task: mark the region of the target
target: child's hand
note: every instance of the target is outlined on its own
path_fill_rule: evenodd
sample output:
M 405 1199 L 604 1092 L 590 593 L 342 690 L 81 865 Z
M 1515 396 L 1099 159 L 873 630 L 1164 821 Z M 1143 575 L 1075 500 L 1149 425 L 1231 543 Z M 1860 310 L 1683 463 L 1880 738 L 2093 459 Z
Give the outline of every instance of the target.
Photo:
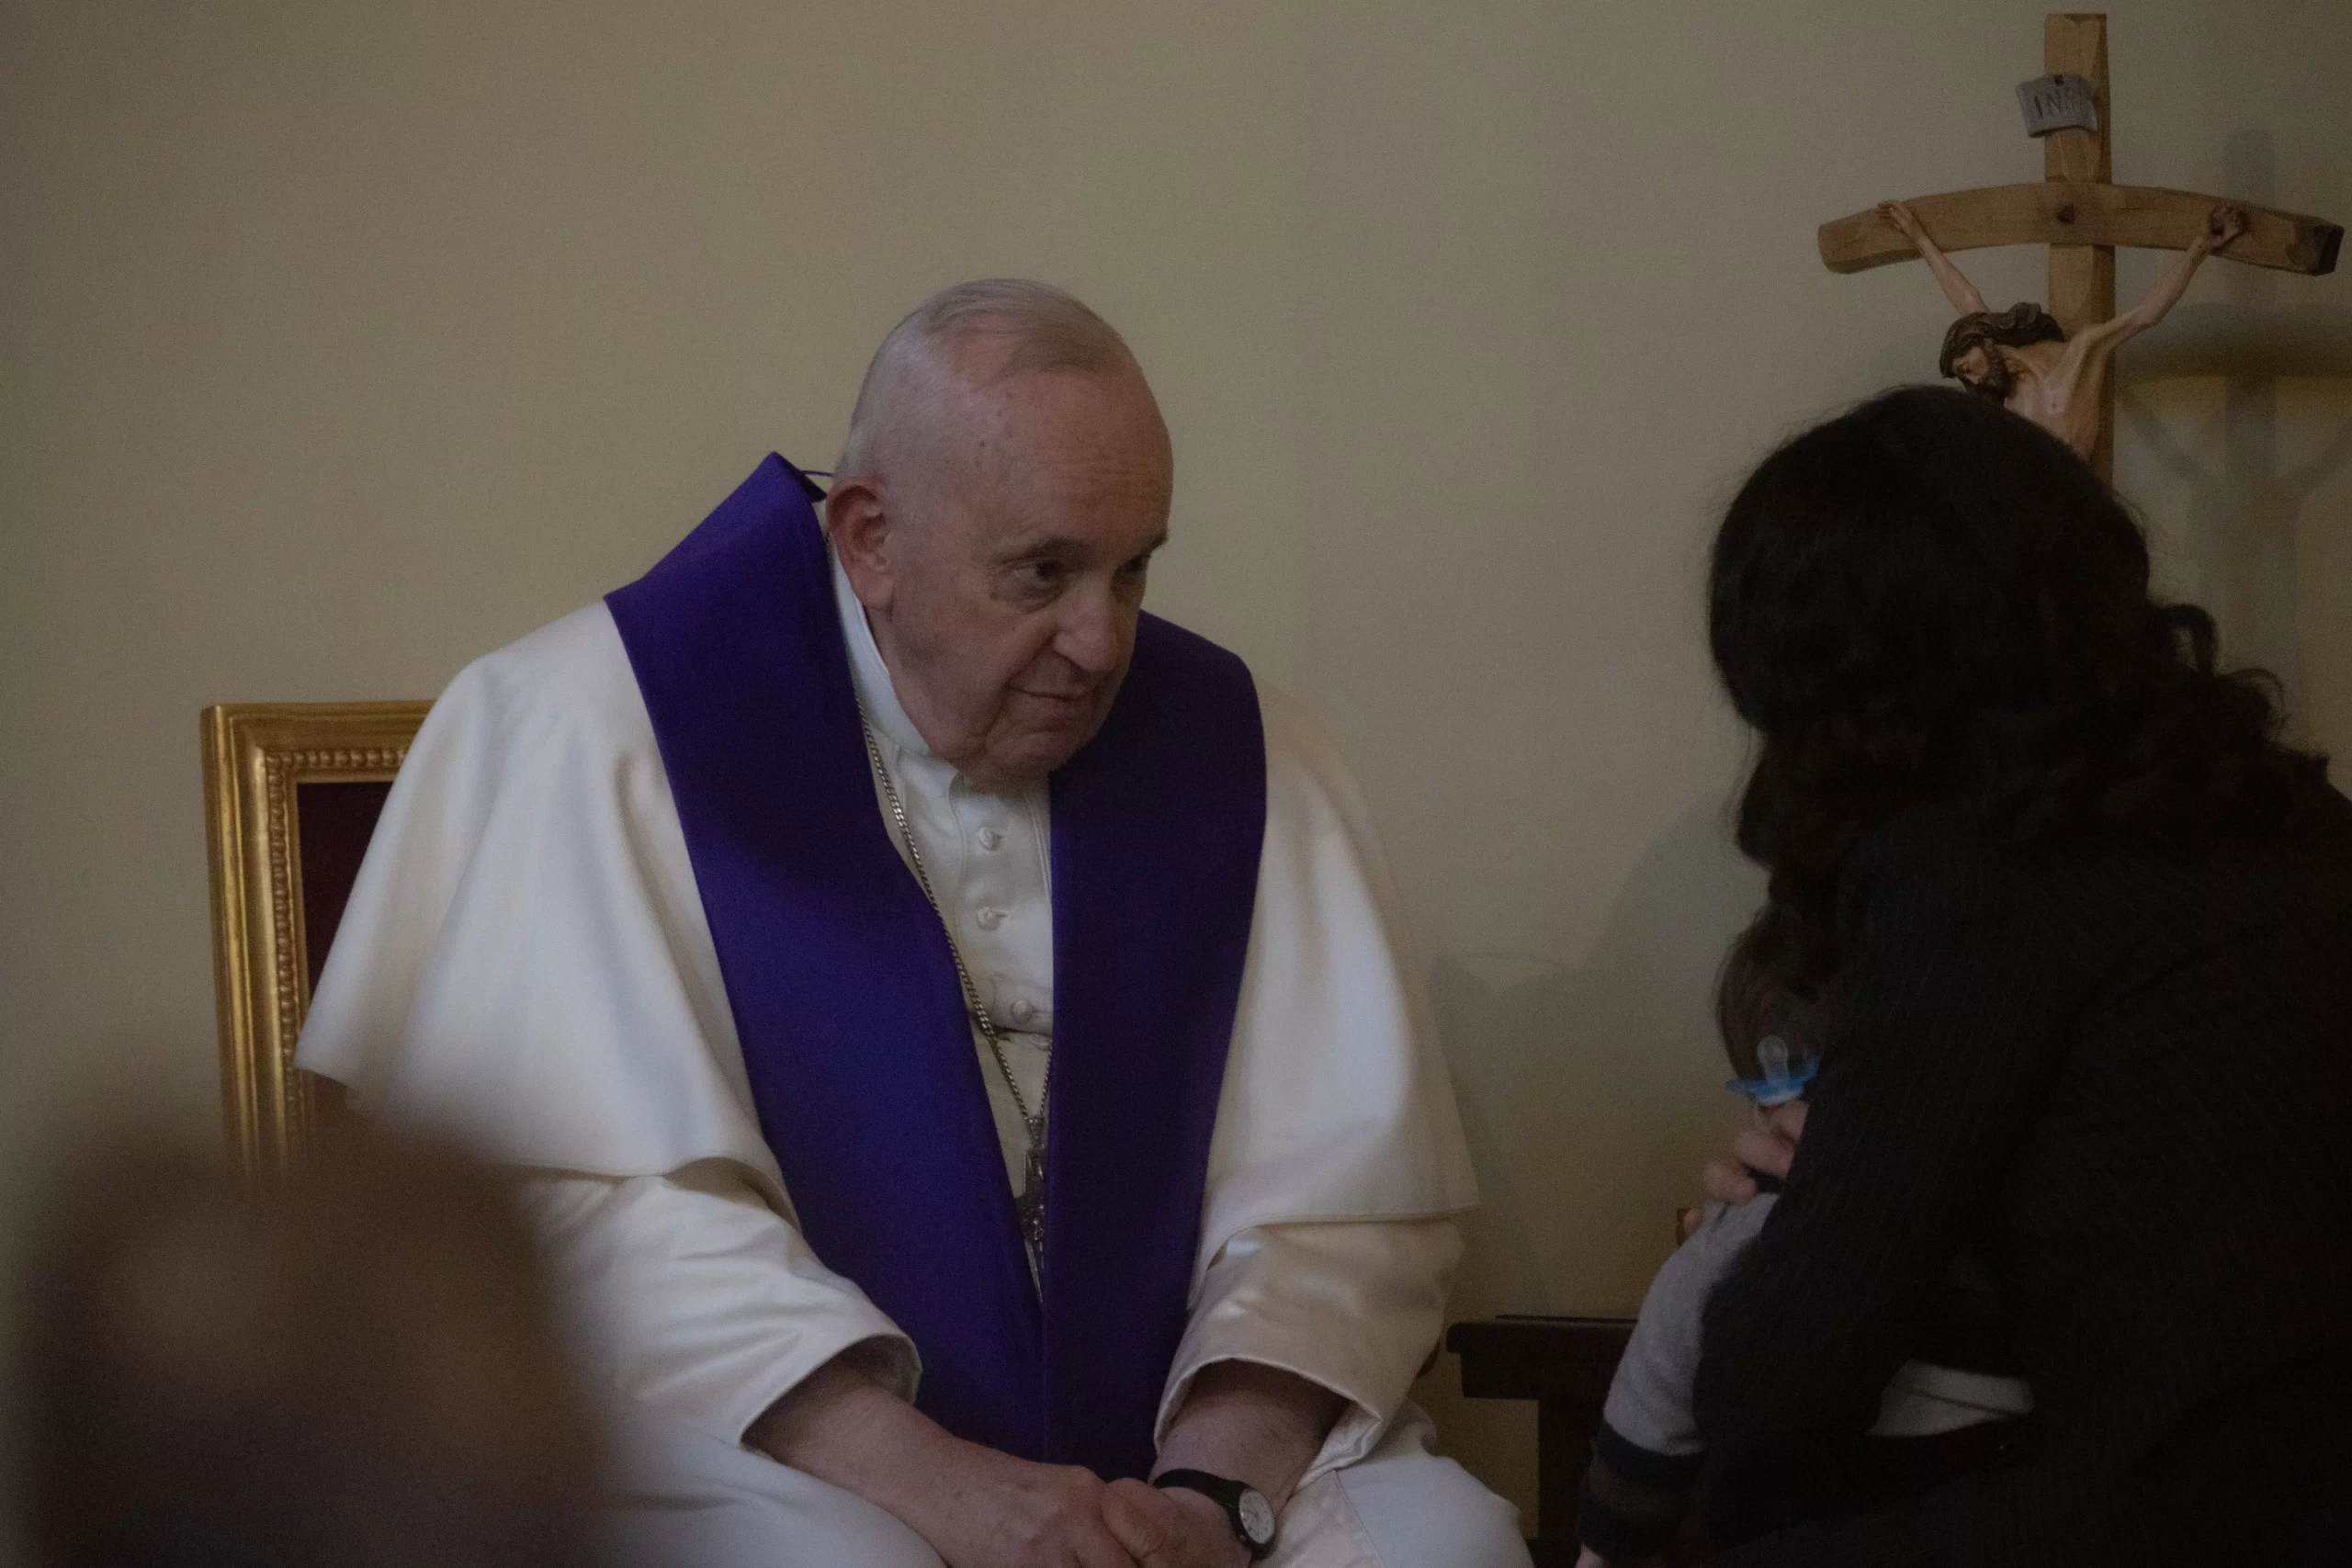
M 1730 1159 L 1710 1161 L 1702 1173 L 1702 1182 L 1710 1197 L 1736 1206 L 1752 1201 L 1758 1191 L 1749 1169 L 1785 1179 L 1804 1125 L 1807 1105 L 1798 1100 L 1766 1111 L 1759 1125 L 1742 1130 L 1734 1140 Z

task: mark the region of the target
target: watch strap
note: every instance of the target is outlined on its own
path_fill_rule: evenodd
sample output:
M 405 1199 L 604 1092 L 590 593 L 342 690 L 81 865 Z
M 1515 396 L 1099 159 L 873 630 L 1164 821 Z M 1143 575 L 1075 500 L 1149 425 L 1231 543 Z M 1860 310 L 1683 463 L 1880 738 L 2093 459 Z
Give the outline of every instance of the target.
M 1269 1533 L 1262 1540 L 1252 1535 L 1244 1519 L 1242 1506 L 1244 1495 L 1255 1491 L 1245 1483 L 1202 1471 L 1178 1468 L 1165 1471 L 1153 1477 L 1150 1484 L 1161 1488 L 1180 1488 L 1198 1492 L 1218 1504 L 1227 1515 L 1237 1540 L 1243 1544 L 1253 1562 L 1263 1561 L 1272 1551 L 1276 1540 L 1270 1523 Z

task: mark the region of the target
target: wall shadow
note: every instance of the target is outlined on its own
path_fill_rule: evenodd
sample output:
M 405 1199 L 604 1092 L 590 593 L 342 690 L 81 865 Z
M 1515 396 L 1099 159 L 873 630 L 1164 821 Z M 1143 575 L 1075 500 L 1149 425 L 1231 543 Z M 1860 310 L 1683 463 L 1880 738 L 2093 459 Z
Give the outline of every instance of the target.
M 1635 863 L 1588 960 L 1574 967 L 1532 955 L 1488 953 L 1445 953 L 1434 966 L 1432 990 L 1486 1204 L 1467 1227 L 1473 1247 L 1462 1293 L 1466 1309 L 1486 1312 L 1615 1312 L 1630 1310 L 1671 1245 L 1671 1213 L 1694 1193 L 1697 1165 L 1719 1144 L 1733 1107 L 1718 1088 L 1725 1075 L 1712 1022 L 1712 986 L 1723 950 L 1762 897 L 1762 877 L 1731 846 L 1720 807 L 1690 809 L 1654 840 Z
M 2262 665 L 2280 678 L 2291 709 L 2301 712 L 2308 691 L 2298 612 L 2302 608 L 2299 570 L 2306 510 L 2315 492 L 2352 463 L 2352 416 L 2329 420 L 2312 448 L 2290 464 L 2283 457 L 2281 381 L 2340 382 L 2346 396 L 2329 402 L 2352 405 L 2352 309 L 2321 302 L 2282 300 L 2279 274 L 2220 263 L 2225 299 L 2178 307 L 2160 328 L 2128 349 L 2119 367 L 2119 412 L 2141 456 L 2188 492 L 2179 524 L 2182 551 L 2196 574 L 2196 596 L 2221 622 L 2232 663 Z M 2270 132 L 2234 132 L 2224 145 L 2224 189 L 2232 196 L 2265 205 L 2277 199 L 2277 155 Z M 2159 408 L 2163 382 L 2221 380 L 2220 409 L 2195 429 L 2176 429 Z M 2349 519 L 2316 520 L 2337 528 Z

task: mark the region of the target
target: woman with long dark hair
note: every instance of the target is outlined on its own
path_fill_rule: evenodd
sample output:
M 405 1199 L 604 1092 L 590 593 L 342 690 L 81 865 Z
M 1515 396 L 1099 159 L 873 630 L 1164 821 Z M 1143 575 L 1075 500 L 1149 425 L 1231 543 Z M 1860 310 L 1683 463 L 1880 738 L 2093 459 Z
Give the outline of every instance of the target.
M 1710 638 L 1730 699 L 1761 742 L 1739 811 L 1739 845 L 1770 872 L 1770 898 L 1747 949 L 1796 993 L 1823 1001 L 1822 1057 L 1794 1166 L 1760 1237 L 1709 1300 L 1693 1409 L 1716 1470 L 1711 1528 L 1736 1564 L 2294 1562 L 2319 1550 L 2317 1518 L 2352 1468 L 2352 806 L 2326 784 L 2323 760 L 2282 744 L 2273 687 L 2258 675 L 2221 673 L 2211 617 L 2152 597 L 2143 537 L 2106 486 L 2060 441 L 1999 408 L 1949 389 L 1903 389 L 1792 439 L 1755 471 L 1727 512 L 1712 560 Z M 1890 1376 L 1930 1334 L 1947 1269 L 1963 1252 L 1988 1261 L 2015 1325 L 2009 1349 L 2037 1406 L 2003 1459 L 1888 1508 L 1840 1512 L 1841 1487 Z

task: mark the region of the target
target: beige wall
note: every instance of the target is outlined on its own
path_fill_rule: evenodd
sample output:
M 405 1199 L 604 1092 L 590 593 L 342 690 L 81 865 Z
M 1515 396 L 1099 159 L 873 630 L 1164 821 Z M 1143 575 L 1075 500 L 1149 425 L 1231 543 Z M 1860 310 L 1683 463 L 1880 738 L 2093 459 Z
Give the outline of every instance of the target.
M 104 1085 L 205 1122 L 215 1084 L 195 715 L 209 702 L 427 695 L 469 659 L 635 575 L 770 448 L 822 466 L 873 341 L 917 297 L 974 274 L 1026 273 L 1071 285 L 1127 331 L 1163 398 L 1180 453 L 1175 546 L 1155 581 L 1155 606 L 1236 647 L 1338 727 L 1385 831 L 1425 949 L 1488 1196 L 1461 1310 L 1625 1310 L 1664 1250 L 1668 1215 L 1728 1117 L 1702 992 L 1757 883 L 1725 848 L 1722 806 L 1742 754 L 1704 663 L 1695 586 L 1713 507 L 1779 433 L 1883 383 L 1931 374 L 1940 302 L 1917 267 L 1834 278 L 1813 257 L 1813 225 L 1878 198 L 2037 175 L 2008 89 L 2039 70 L 2040 7 L 2016 1 L 1584 4 L 174 4 L 17 2 L 0 11 L 0 735 L 3 1175 L 53 1139 L 65 1108 Z M 2352 277 L 2200 279 L 2177 329 L 2141 353 L 2121 467 L 2179 581 L 2212 598 L 2239 645 L 2290 669 L 2315 733 L 2352 750 L 2352 461 L 2295 476 L 2352 415 Z M 2115 15 L 2121 175 L 2352 216 L 2352 6 L 2153 0 Z M 1532 1411 L 1448 1402 L 1449 1365 L 1427 1384 L 1460 1450 L 1522 1497 L 1532 1483 Z M 2038 259 L 2019 252 L 1973 262 L 1996 299 L 2040 297 Z

